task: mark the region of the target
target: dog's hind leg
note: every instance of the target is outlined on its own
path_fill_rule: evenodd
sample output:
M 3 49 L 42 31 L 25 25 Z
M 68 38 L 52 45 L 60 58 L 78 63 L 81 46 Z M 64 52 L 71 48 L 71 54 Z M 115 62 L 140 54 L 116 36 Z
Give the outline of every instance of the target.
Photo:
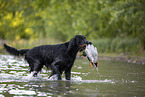
M 28 69 L 30 73 L 33 72 L 33 76 L 36 77 L 38 72 L 40 72 L 43 66 L 44 65 L 40 64 L 39 60 L 34 59 L 36 60 L 32 59 L 34 58 L 27 57 L 27 59 L 26 59 L 29 64 L 29 68 Z
M 34 67 L 31 62 L 32 61 L 27 60 L 27 61 L 29 65 L 28 70 L 30 73 L 33 72 Z
M 43 66 L 42 64 L 35 63 L 34 66 L 34 72 L 33 76 L 36 77 L 38 73 L 39 72 L 40 72 Z
M 32 67 L 28 67 L 28 71 L 31 73 L 33 70 L 30 68 Z

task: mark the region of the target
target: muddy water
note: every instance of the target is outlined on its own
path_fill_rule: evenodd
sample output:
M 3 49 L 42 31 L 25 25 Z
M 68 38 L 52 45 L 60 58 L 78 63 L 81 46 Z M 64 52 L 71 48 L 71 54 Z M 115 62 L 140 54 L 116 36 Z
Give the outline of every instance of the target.
M 82 58 L 79 58 L 76 60 L 72 69 L 72 80 L 70 81 L 66 81 L 63 75 L 63 80 L 61 81 L 57 81 L 56 78 L 57 74 L 49 79 L 48 80 L 48 75 L 49 75 L 51 71 L 46 70 L 45 66 L 39 75 L 37 76 L 39 77 L 34 77 L 27 71 L 28 67 L 27 61 L 26 63 L 23 59 L 24 58 L 16 58 L 12 56 L 8 55 L 0 55 L 0 97 L 34 97 L 38 96 L 43 97 L 82 97 L 80 96 L 87 97 L 136 97 L 134 96 L 140 97 L 144 97 L 145 95 L 145 65 L 132 64 L 122 63 L 124 62 L 106 61 L 100 60 L 99 70 L 97 73 L 96 69 L 92 69 L 87 60 Z

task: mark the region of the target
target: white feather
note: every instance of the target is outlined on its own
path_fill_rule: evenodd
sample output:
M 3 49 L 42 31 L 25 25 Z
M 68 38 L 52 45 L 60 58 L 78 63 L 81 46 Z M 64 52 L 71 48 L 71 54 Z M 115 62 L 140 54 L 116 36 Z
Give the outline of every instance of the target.
M 90 44 L 86 47 L 85 52 L 91 61 L 91 62 L 96 63 L 97 63 L 98 58 L 98 54 L 96 46 L 95 48 L 92 44 L 90 46 Z

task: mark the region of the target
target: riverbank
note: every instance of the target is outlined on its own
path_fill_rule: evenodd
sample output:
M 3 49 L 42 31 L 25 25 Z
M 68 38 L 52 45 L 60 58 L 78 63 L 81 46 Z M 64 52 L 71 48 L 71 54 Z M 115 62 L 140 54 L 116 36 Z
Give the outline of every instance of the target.
M 106 55 L 102 54 L 104 55 L 99 55 L 99 60 L 111 60 L 118 61 L 122 61 L 126 63 L 140 64 L 145 65 L 145 57 L 143 56 L 136 56 L 122 55 Z

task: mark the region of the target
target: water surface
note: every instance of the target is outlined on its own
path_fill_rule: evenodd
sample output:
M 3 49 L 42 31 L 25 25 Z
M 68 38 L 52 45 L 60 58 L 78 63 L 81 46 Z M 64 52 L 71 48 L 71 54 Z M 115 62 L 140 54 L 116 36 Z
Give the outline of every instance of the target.
M 48 70 L 44 67 L 41 72 L 36 78 L 31 75 L 27 70 L 28 68 L 28 64 L 22 59 L 24 58 L 18 58 L 8 55 L 0 55 L 0 97 L 35 97 L 33 96 L 48 97 L 79 97 L 83 96 L 84 97 L 136 97 L 145 97 L 145 65 L 131 64 L 126 63 L 122 62 L 108 61 L 100 60 L 99 63 L 99 71 L 98 71 L 90 66 L 88 60 L 86 59 L 81 58 L 77 58 L 72 69 L 72 80 L 70 81 L 66 81 L 63 75 L 63 81 L 57 81 L 56 78 L 57 75 L 53 76 L 52 78 L 48 79 L 48 75 L 52 72 Z

